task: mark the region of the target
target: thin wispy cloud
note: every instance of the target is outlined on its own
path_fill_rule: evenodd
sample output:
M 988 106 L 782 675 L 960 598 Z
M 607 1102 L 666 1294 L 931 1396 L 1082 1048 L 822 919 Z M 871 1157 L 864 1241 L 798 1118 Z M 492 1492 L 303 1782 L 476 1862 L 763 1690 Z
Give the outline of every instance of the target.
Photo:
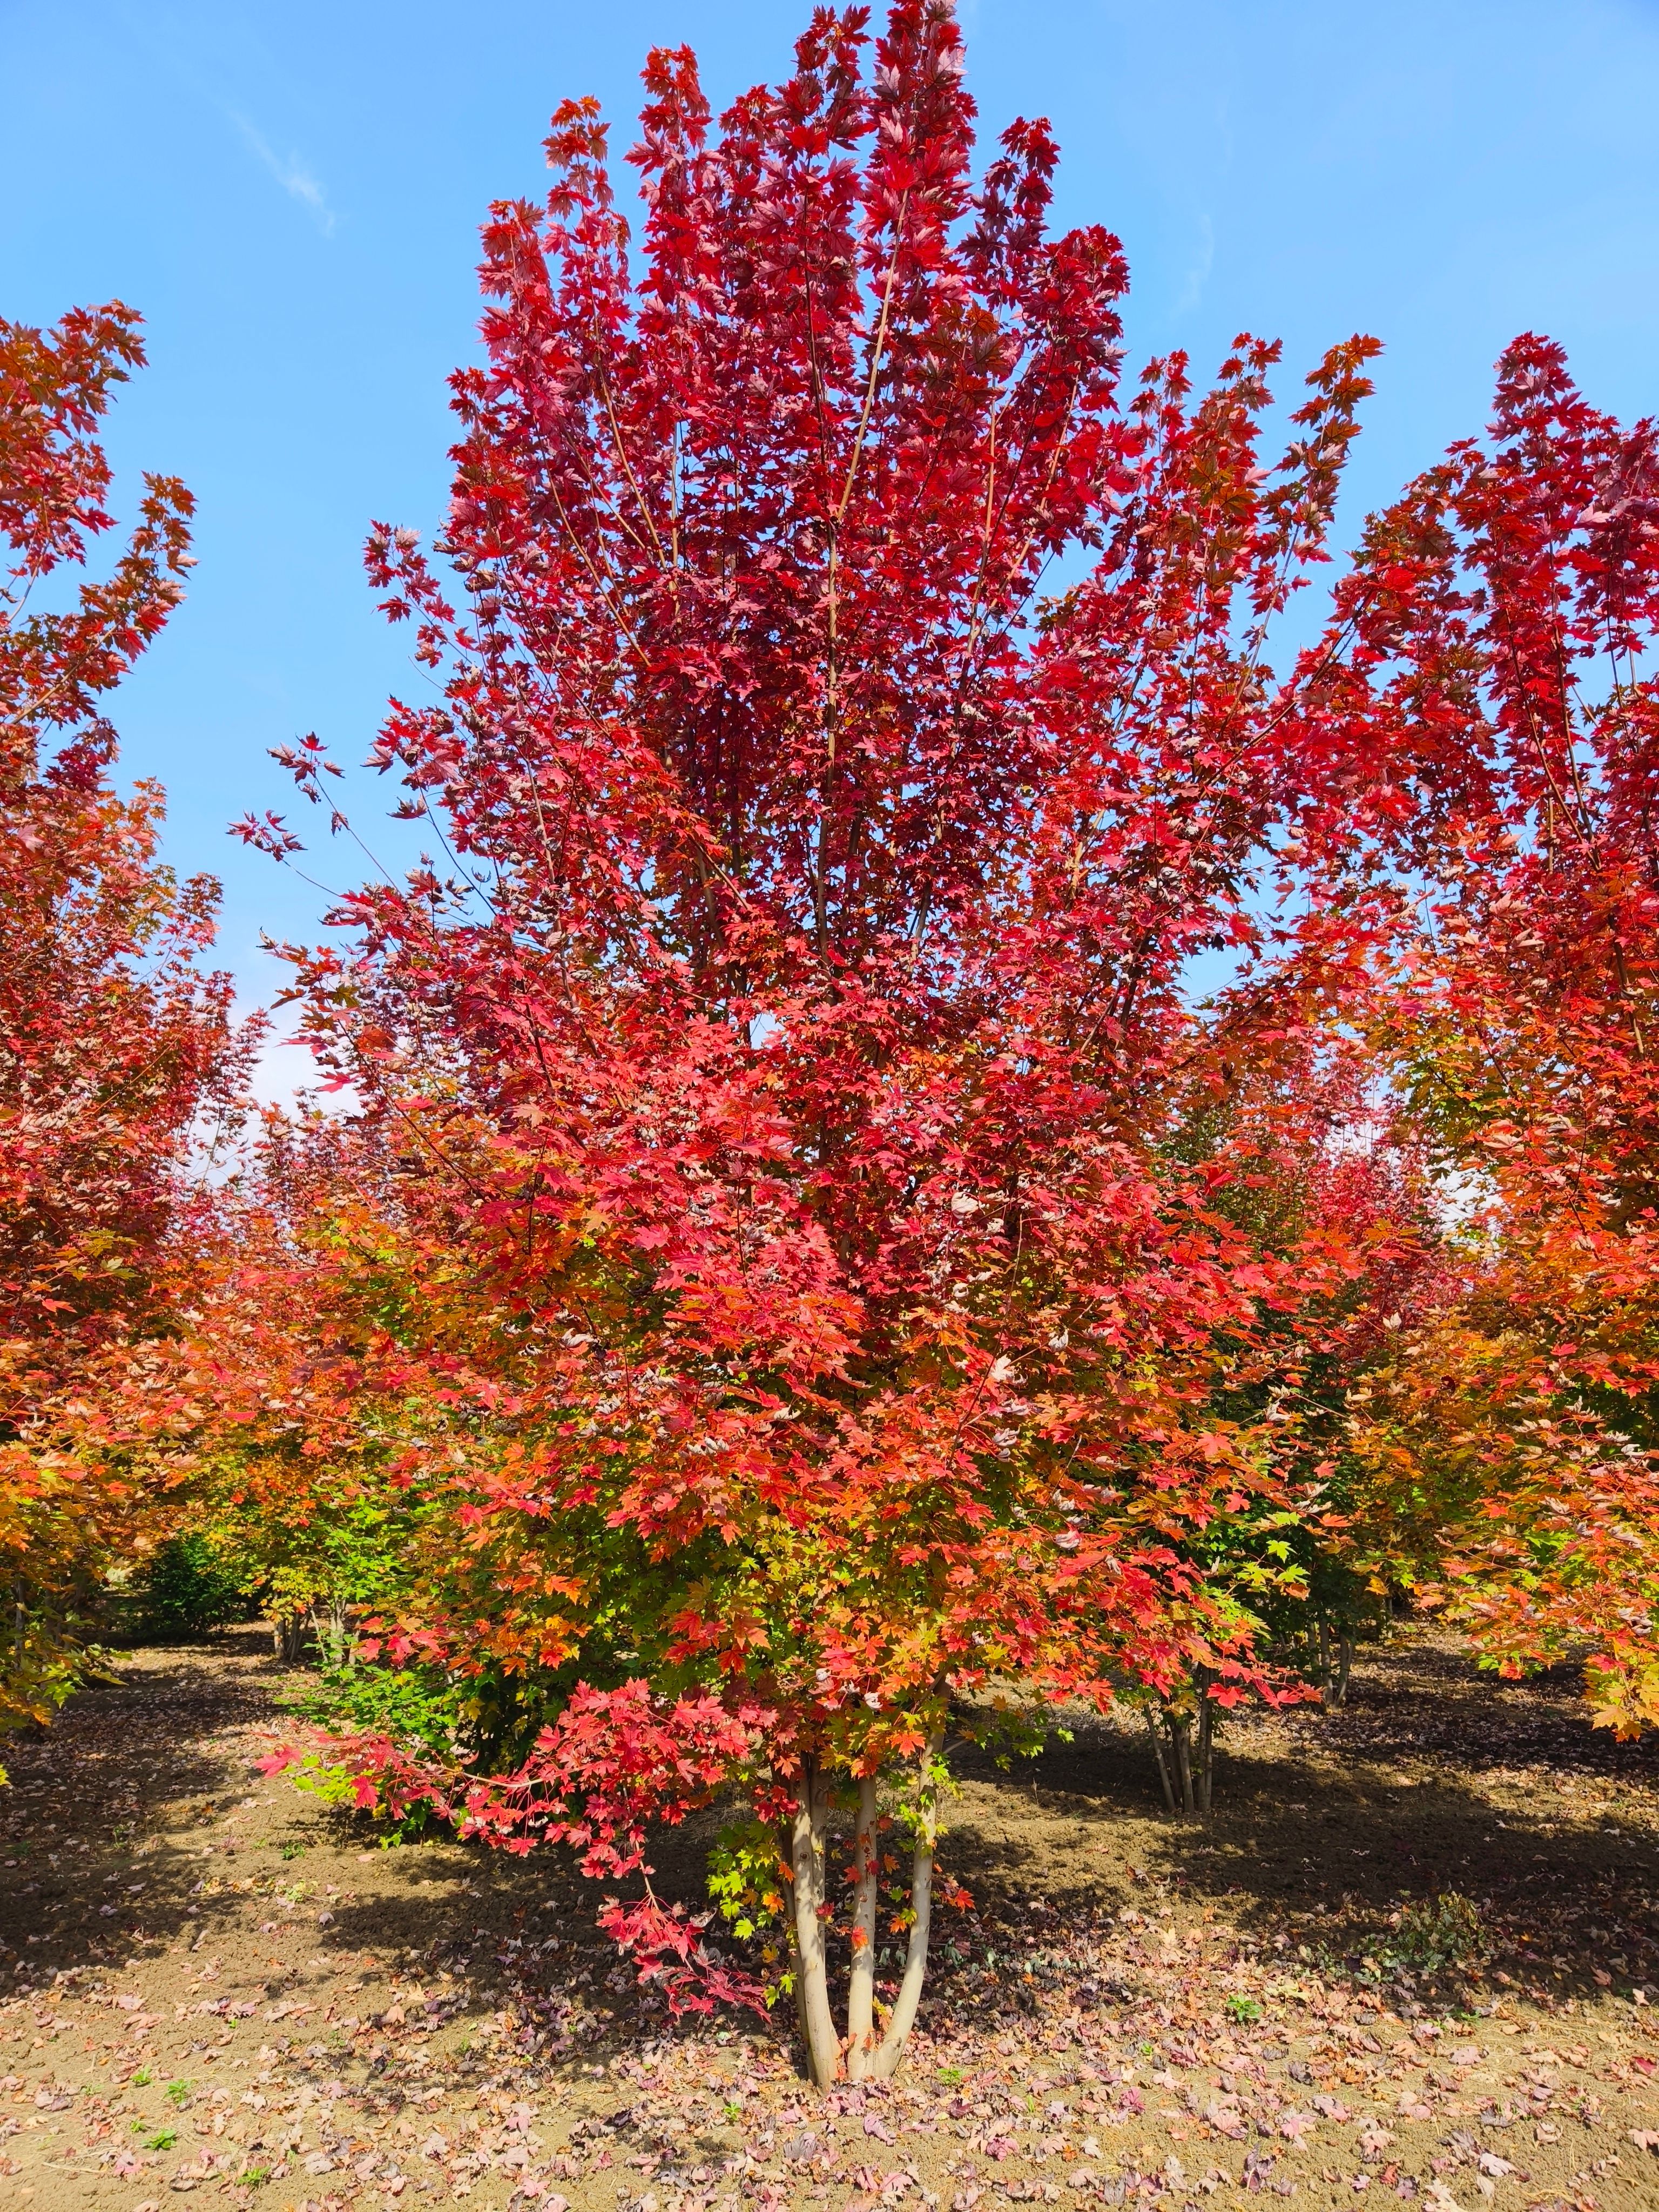
M 287 193 L 306 208 L 325 236 L 333 233 L 337 218 L 329 205 L 322 185 L 296 154 L 281 157 L 259 131 L 239 112 L 226 110 L 247 147 Z
M 1212 270 L 1214 257 L 1214 232 L 1210 215 L 1204 213 L 1200 216 L 1200 251 L 1187 271 L 1182 291 L 1176 303 L 1176 313 L 1182 313 L 1194 309 L 1199 305 L 1205 286 Z

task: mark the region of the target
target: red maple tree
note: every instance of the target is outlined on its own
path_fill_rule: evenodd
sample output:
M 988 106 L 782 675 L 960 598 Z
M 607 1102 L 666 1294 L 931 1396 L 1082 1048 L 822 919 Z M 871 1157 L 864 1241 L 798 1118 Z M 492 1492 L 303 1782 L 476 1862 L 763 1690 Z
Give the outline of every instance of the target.
M 119 1486 L 96 1475 L 70 1448 L 76 1405 L 98 1358 L 147 1323 L 156 1261 L 182 1195 L 179 1176 L 198 1115 L 228 1097 L 237 1066 L 228 1029 L 229 979 L 202 973 L 198 957 L 212 938 L 216 889 L 206 878 L 179 884 L 157 858 L 161 793 L 149 783 L 123 798 L 111 780 L 117 744 L 102 702 L 178 604 L 188 565 L 190 495 L 174 478 L 149 476 L 137 525 L 112 572 L 52 605 L 52 579 L 109 528 L 109 468 L 94 432 L 112 387 L 143 361 L 135 313 L 114 305 L 71 311 L 50 331 L 0 321 L 0 533 L 8 550 L 0 585 L 0 1568 L 12 1595 L 15 1623 L 0 1651 L 0 1724 L 44 1717 L 73 1683 L 77 1615 L 131 1509 Z
M 440 546 L 469 602 L 461 614 L 410 532 L 376 529 L 369 568 L 442 688 L 439 704 L 395 705 L 374 753 L 435 840 L 428 864 L 343 901 L 332 946 L 294 957 L 311 1042 L 384 1146 L 375 1200 L 346 1191 L 310 1243 L 308 1306 L 351 1338 L 350 1402 L 422 1510 L 420 1566 L 385 1648 L 552 1700 L 553 1718 L 507 1770 L 434 1769 L 383 1739 L 341 1748 L 368 1802 L 429 1802 L 512 1847 L 563 1835 L 599 1874 L 641 1869 L 646 1823 L 740 1784 L 758 1823 L 731 1842 L 725 1893 L 781 1917 L 813 2076 L 892 2071 L 916 2013 L 926 1963 L 944 1729 L 976 1697 L 1110 1696 L 1113 1679 L 1167 1686 L 1198 1664 L 1224 1701 L 1255 1677 L 1242 1618 L 1206 1589 L 1189 1539 L 1280 1484 L 1267 1403 L 1301 1313 L 1360 1265 L 1346 1224 L 1302 1220 L 1280 1238 L 1217 1201 L 1255 1157 L 1222 1113 L 1247 1024 L 1200 1021 L 1186 986 L 1194 955 L 1254 941 L 1253 884 L 1287 807 L 1295 697 L 1265 660 L 1267 627 L 1323 550 L 1370 343 L 1339 345 L 1316 372 L 1281 464 L 1258 457 L 1273 346 L 1243 338 L 1205 394 L 1176 356 L 1121 388 L 1122 252 L 1102 229 L 1047 230 L 1054 145 L 1044 125 L 1017 122 L 977 184 L 958 29 L 944 0 L 900 0 L 872 46 L 864 9 L 815 14 L 787 82 L 744 93 L 714 129 L 688 51 L 653 53 L 636 167 L 647 211 L 636 268 L 591 101 L 555 117 L 547 204 L 498 206 L 485 233 L 486 364 L 456 375 L 455 491 Z M 610 1923 L 683 2002 L 738 1983 L 646 1887 Z M 837 1797 L 854 1812 L 848 2034 L 829 2008 L 827 1820 Z M 908 1836 L 908 1943 L 883 2033 L 875 2026 L 884 1817 Z M 326 805 L 330 764 L 313 739 L 284 756 L 306 793 Z M 241 831 L 280 856 L 298 842 L 270 816 Z
M 1368 981 L 1347 998 L 1434 1158 L 1459 1259 L 1446 1292 L 1396 1337 L 1355 1425 L 1376 1490 L 1417 1533 L 1401 1549 L 1505 1668 L 1587 1656 L 1599 1718 L 1632 1734 L 1659 1716 L 1659 1488 L 1653 1394 L 1659 1381 L 1659 1103 L 1652 1054 L 1659 963 L 1659 696 L 1651 671 L 1659 607 L 1659 453 L 1651 422 L 1626 427 L 1583 400 L 1554 343 L 1527 335 L 1503 356 L 1489 439 L 1462 441 L 1370 524 L 1303 697 L 1306 841 L 1322 886 L 1300 930 L 1316 969 L 1333 938 L 1373 947 Z

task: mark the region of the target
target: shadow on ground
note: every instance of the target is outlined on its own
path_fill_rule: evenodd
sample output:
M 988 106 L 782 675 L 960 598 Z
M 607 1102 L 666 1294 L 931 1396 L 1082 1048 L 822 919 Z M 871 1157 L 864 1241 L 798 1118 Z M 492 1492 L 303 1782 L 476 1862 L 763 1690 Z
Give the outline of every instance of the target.
M 1020 1918 L 1035 1896 L 1057 1909 L 1122 1905 L 1156 1887 L 1190 1906 L 1217 1906 L 1257 1942 L 1328 1972 L 1371 1977 L 1386 1953 L 1412 1962 L 1413 1930 L 1394 1926 L 1449 1891 L 1475 1905 L 1486 1948 L 1462 1963 L 1486 1968 L 1498 1987 L 1528 1985 L 1559 1997 L 1659 1983 L 1653 1902 L 1659 1893 L 1659 1741 L 1623 1746 L 1588 1726 L 1576 1679 L 1563 1672 L 1522 1684 L 1498 1683 L 1455 1647 L 1425 1642 L 1367 1654 L 1346 1708 L 1243 1717 L 1230 1723 L 1218 1767 L 1214 1813 L 1205 1823 L 1171 1822 L 1164 1814 L 1146 1737 L 1126 1719 L 1078 1717 L 1073 1739 L 1005 1773 L 971 1745 L 956 1761 L 963 1785 L 950 1861 L 990 1918 Z M 1425 1981 L 1440 1960 L 1418 1957 Z

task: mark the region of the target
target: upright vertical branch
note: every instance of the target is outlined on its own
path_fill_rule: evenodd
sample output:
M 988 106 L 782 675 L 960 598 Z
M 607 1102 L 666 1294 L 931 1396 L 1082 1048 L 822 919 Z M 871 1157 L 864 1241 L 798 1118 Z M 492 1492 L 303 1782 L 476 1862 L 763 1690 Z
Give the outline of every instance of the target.
M 869 2074 L 874 2046 L 874 1979 L 878 1880 L 878 1797 L 876 1776 L 870 1772 L 859 1778 L 859 1813 L 854 1843 L 854 1910 L 851 1933 L 851 1966 L 848 2011 L 848 2074 L 855 2081 Z
M 1172 1819 L 1176 1815 L 1176 1801 L 1156 1707 L 1149 1701 L 1144 1710 L 1167 1811 Z
M 937 1764 L 943 1745 L 942 1733 L 932 1739 L 921 1758 L 917 1780 L 916 1825 L 911 1886 L 911 1919 L 906 1959 L 898 1993 L 871 2069 L 878 2078 L 890 2079 L 896 2072 L 918 2011 L 925 1980 L 930 1936 L 933 1872 L 938 1826 Z
M 1179 1784 L 1181 1808 L 1183 1817 L 1191 1819 L 1194 1813 L 1194 1781 L 1190 1753 L 1189 1726 L 1186 1717 L 1172 1705 L 1168 1708 L 1170 1729 L 1173 1741 L 1176 1768 Z
M 827 1795 L 823 1773 L 815 1758 L 803 1759 L 793 1838 L 793 1908 L 797 1971 L 799 1976 L 800 2012 L 806 2041 L 809 2070 L 815 2085 L 823 2088 L 835 2080 L 839 2070 L 839 2045 L 830 2002 L 824 1923 L 826 1908 L 825 1845 Z
M 830 518 L 826 586 L 826 654 L 823 755 L 813 879 L 814 917 L 817 947 L 821 957 L 827 946 L 827 896 L 828 842 L 836 766 L 841 715 L 840 677 L 840 546 L 842 528 L 854 494 L 862 459 L 880 372 L 884 360 L 894 287 L 903 244 L 905 218 L 910 198 L 908 188 L 901 197 L 891 251 L 886 270 L 863 401 L 845 481 Z

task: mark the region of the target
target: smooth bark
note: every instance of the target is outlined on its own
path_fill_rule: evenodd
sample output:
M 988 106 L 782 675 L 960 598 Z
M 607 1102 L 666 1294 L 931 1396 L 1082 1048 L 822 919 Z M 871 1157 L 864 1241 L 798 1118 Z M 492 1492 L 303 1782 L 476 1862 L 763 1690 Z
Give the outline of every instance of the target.
M 873 1774 L 860 1777 L 858 1826 L 855 1839 L 855 1876 L 851 1936 L 852 1957 L 848 2010 L 847 2070 L 850 2079 L 861 2080 L 869 2075 L 875 2048 L 874 2013 L 875 1948 L 878 1891 L 877 1780 Z
M 1176 1767 L 1180 1786 L 1182 1810 L 1185 1818 L 1191 1819 L 1194 1814 L 1194 1789 L 1188 1724 L 1184 1718 L 1172 1713 L 1169 1723 L 1174 1743 Z
M 797 1982 L 800 2014 L 806 2044 L 809 2072 L 816 2087 L 827 2087 L 836 2078 L 840 2051 L 830 2002 L 823 1923 L 825 1901 L 824 1837 L 827 1796 L 820 1772 L 814 1761 L 804 1763 L 793 1836 L 792 1851 Z
M 1158 1718 L 1153 1708 L 1149 1705 L 1146 1709 L 1146 1716 L 1167 1810 L 1172 1819 L 1176 1814 L 1176 1802 Z
M 932 1891 L 938 1820 L 932 1792 L 931 1771 L 941 1745 L 938 1738 L 930 1746 L 922 1763 L 916 1840 L 913 1859 L 912 1918 L 905 1966 L 897 1996 L 871 2069 L 876 2078 L 891 2079 L 901 2063 L 907 2039 L 916 2017 L 926 1976 L 931 1924 Z

